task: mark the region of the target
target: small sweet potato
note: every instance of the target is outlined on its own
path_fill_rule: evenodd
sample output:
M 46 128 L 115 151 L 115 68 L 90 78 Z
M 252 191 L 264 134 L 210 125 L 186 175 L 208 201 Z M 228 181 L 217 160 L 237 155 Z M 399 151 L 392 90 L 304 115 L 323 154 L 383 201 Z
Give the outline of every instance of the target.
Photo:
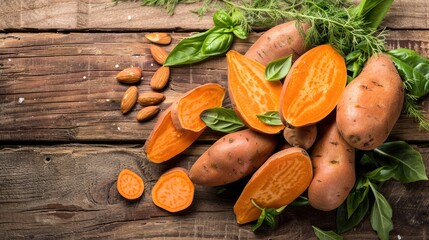
M 311 124 L 313 125 L 309 125 L 301 127 L 293 128 L 295 127 L 286 127 L 283 131 L 283 135 L 286 141 L 292 146 L 299 147 L 303 148 L 307 150 L 308 149 L 312 146 L 316 139 L 317 133 L 317 128 L 315 124 Z
M 353 187 L 356 179 L 355 172 L 355 149 L 346 142 L 339 132 L 335 123 L 335 115 L 331 114 L 319 124 L 319 130 L 318 137 L 313 147 L 310 155 L 312 160 L 314 175 L 313 179 L 308 189 L 308 199 L 311 206 L 317 209 L 325 211 L 330 211 L 339 207 L 344 201 Z
M 248 50 L 245 54 L 245 56 L 249 57 L 266 66 L 270 62 L 277 59 L 293 54 L 293 59 L 297 59 L 301 55 L 307 50 L 304 43 L 304 39 L 297 27 L 297 21 L 291 21 L 277 25 L 263 33 L 259 38 Z M 301 23 L 302 30 L 305 31 L 312 26 L 308 23 Z
M 355 148 L 363 150 L 370 150 L 376 148 L 385 142 L 401 113 L 404 99 L 404 88 L 400 76 L 388 55 L 384 54 L 378 54 L 370 58 L 361 72 L 344 90 L 337 106 L 337 115 L 336 119 L 338 128 L 346 141 Z
M 277 146 L 277 138 L 273 135 L 259 133 L 249 129 L 243 130 L 228 134 L 217 141 L 205 152 L 200 157 L 192 166 L 189 174 L 192 181 L 196 184 L 206 186 L 218 186 L 227 184 L 238 180 L 248 175 L 253 172 L 267 160 Z

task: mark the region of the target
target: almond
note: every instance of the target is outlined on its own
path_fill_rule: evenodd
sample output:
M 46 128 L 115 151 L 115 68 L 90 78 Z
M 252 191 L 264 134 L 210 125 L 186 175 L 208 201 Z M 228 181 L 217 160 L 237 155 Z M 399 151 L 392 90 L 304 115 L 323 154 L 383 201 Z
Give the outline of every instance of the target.
M 146 121 L 154 117 L 160 111 L 160 107 L 158 106 L 148 106 L 143 108 L 137 113 L 136 118 L 139 121 Z
M 151 79 L 150 84 L 150 85 L 152 89 L 157 91 L 161 90 L 167 85 L 170 75 L 170 68 L 167 66 L 161 66 L 154 74 Z
M 168 53 L 162 47 L 152 44 L 150 47 L 150 49 L 153 59 L 158 63 L 162 65 L 164 64 L 168 56 Z
M 121 101 L 121 112 L 124 114 L 128 112 L 133 108 L 137 101 L 138 97 L 138 90 L 136 86 L 132 86 L 128 88 L 124 94 Z
M 140 94 L 138 98 L 138 102 L 143 106 L 147 106 L 159 104 L 165 100 L 165 95 L 161 93 L 155 92 L 146 92 L 141 94 Z
M 146 39 L 148 39 L 150 42 L 163 45 L 167 45 L 170 44 L 172 39 L 169 34 L 165 33 L 149 33 L 145 35 Z
M 142 75 L 142 69 L 138 67 L 131 67 L 123 70 L 116 75 L 116 79 L 120 82 L 125 83 L 133 83 L 137 82 L 141 79 Z

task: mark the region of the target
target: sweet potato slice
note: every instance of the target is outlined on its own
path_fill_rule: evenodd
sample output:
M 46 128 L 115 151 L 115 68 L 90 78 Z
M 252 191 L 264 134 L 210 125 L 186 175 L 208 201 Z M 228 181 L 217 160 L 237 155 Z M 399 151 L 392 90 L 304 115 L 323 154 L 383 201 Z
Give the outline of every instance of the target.
M 325 44 L 316 47 L 309 50 L 296 61 L 291 68 L 285 80 L 281 97 L 280 116 L 284 124 L 295 127 L 299 127 L 317 123 L 329 114 L 336 106 L 345 87 L 347 79 L 347 72 L 344 58 L 329 44 Z
M 187 148 L 200 136 L 204 129 L 199 132 L 187 131 L 188 130 L 181 131 L 177 130 L 174 125 L 172 121 L 171 114 L 171 107 L 170 107 L 164 111 L 158 119 L 150 135 L 145 143 L 144 148 L 146 156 L 149 160 L 153 162 L 158 163 L 164 162 L 172 158 L 182 152 Z
M 260 207 L 267 208 L 278 208 L 290 203 L 306 190 L 312 180 L 313 172 L 310 157 L 303 148 L 292 147 L 273 154 L 254 174 L 246 185 L 233 208 L 236 218 L 237 223 L 242 224 L 256 220 L 262 212 L 250 202 L 252 198 Z
M 250 128 L 256 131 L 269 134 L 275 134 L 280 132 L 285 126 L 278 126 L 268 125 L 262 122 L 256 115 L 267 113 L 269 111 L 279 111 L 280 96 L 282 89 L 282 85 L 280 81 L 267 81 L 264 74 L 265 68 L 262 64 L 231 49 L 227 54 L 228 72 L 228 91 L 231 102 L 235 112 L 239 115 L 243 122 Z
M 179 130 L 188 130 L 196 132 L 199 132 L 205 128 L 206 124 L 201 120 L 200 115 L 203 111 L 210 108 L 223 106 L 222 104 L 225 94 L 225 88 L 218 84 L 212 83 L 208 83 L 192 89 L 183 95 L 177 100 L 172 104 L 171 111 L 171 115 L 173 122 L 174 126 Z

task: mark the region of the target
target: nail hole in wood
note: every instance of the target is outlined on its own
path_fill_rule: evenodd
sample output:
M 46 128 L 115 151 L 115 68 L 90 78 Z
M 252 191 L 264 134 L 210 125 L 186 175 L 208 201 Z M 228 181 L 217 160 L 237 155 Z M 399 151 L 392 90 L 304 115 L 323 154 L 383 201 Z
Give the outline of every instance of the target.
M 45 159 L 45 163 L 49 163 L 51 160 L 51 158 L 50 157 L 46 157 Z

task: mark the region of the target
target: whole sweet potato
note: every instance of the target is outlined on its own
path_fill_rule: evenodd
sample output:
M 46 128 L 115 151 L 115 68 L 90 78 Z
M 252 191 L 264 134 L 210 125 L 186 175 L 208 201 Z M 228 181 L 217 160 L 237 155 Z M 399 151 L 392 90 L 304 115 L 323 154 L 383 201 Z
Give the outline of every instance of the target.
M 217 141 L 205 152 L 200 157 L 193 165 L 190 170 L 189 175 L 192 181 L 196 184 L 206 186 L 218 186 L 227 184 L 238 180 L 257 170 L 269 157 L 277 146 L 277 138 L 273 135 L 258 133 L 249 129 L 243 130 L 228 134 Z
M 384 54 L 378 54 L 369 59 L 359 76 L 352 81 L 344 90 L 337 106 L 337 115 L 336 119 L 338 128 L 346 141 L 355 148 L 363 150 L 370 150 L 375 148 L 385 142 L 401 113 L 404 99 L 404 88 L 400 76 L 388 55 Z
M 339 207 L 344 201 L 353 187 L 356 179 L 355 172 L 355 149 L 346 142 L 339 132 L 335 123 L 335 115 L 331 114 L 319 124 L 319 133 L 310 155 L 313 166 L 314 177 L 308 189 L 308 199 L 311 206 L 317 209 L 325 211 L 330 211 Z

